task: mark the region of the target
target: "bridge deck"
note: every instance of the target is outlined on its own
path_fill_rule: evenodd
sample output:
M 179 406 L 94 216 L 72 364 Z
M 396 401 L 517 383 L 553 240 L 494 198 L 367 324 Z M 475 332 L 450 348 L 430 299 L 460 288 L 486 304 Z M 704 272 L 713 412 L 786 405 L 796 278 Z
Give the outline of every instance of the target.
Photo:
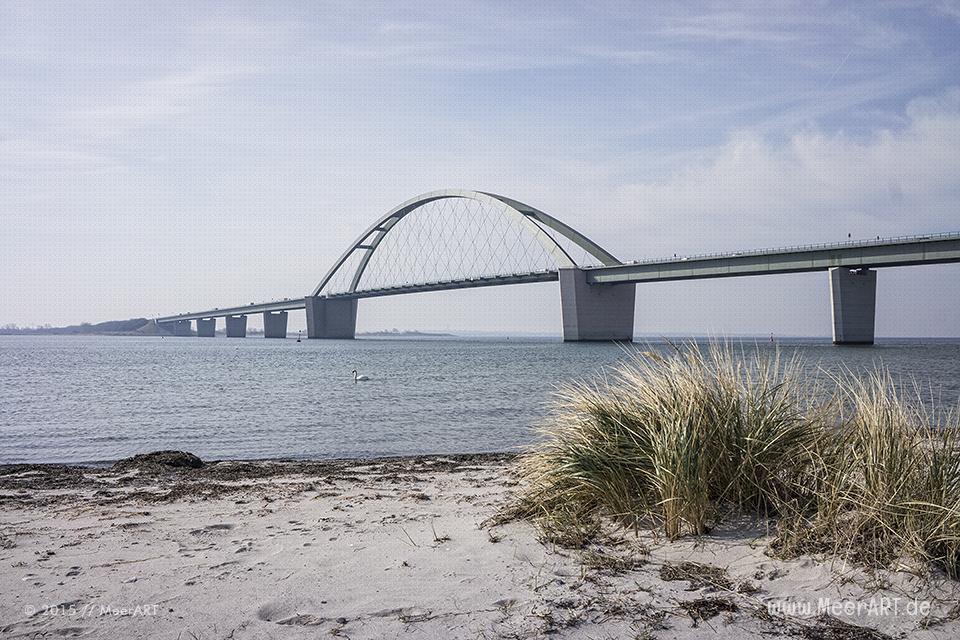
M 491 277 L 480 277 L 463 280 L 449 280 L 412 285 L 400 285 L 393 287 L 359 291 L 350 293 L 332 294 L 329 298 L 369 298 L 414 293 L 518 284 L 557 281 L 558 273 L 555 269 L 535 272 Z M 257 313 L 304 309 L 305 301 L 303 297 L 294 299 L 190 313 L 156 318 L 157 322 L 167 322 L 181 320 L 191 320 L 222 317 L 230 315 L 248 315 Z
M 960 262 L 960 233 L 943 233 L 887 239 L 848 242 L 677 258 L 629 263 L 622 265 L 589 269 L 587 276 L 589 282 L 597 284 L 607 283 L 663 281 L 822 271 L 836 267 L 859 268 L 906 266 Z
M 960 233 L 941 233 L 897 238 L 716 254 L 635 262 L 612 266 L 586 268 L 588 282 L 593 284 L 632 283 L 823 271 L 836 267 L 858 268 L 889 267 L 960 262 Z M 538 272 L 425 283 L 330 295 L 331 298 L 367 298 L 423 292 L 552 281 L 558 280 L 558 272 L 553 269 Z M 293 310 L 306 308 L 303 297 L 278 301 L 156 318 L 158 322 L 165 322 Z

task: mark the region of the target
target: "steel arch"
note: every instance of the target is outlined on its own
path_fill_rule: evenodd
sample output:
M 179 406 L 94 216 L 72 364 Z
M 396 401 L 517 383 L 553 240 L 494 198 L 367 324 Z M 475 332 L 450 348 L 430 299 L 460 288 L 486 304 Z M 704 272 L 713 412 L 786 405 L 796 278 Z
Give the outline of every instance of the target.
M 504 214 L 513 217 L 529 230 L 544 248 L 556 260 L 558 268 L 570 268 L 578 266 L 559 243 L 543 229 L 542 225 L 562 235 L 606 266 L 614 266 L 622 264 L 615 257 L 585 236 L 556 219 L 521 202 L 492 193 L 467 190 L 448 189 L 430 192 L 415 197 L 399 205 L 372 224 L 339 258 L 311 294 L 317 296 L 339 270 L 356 251 L 364 251 L 353 277 L 348 292 L 354 293 L 372 256 L 385 238 L 398 222 L 418 208 L 433 201 L 451 198 L 464 198 L 491 205 L 498 204 L 504 205 Z

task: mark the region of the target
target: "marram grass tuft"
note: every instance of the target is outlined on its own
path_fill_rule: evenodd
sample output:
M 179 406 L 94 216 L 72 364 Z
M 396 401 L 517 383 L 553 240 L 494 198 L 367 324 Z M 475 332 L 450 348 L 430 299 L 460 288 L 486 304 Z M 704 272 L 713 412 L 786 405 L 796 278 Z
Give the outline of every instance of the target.
M 669 353 L 635 352 L 599 383 L 571 383 L 557 391 L 542 443 L 521 459 L 520 468 L 525 483 L 516 513 L 535 520 L 551 540 L 585 541 L 605 518 L 628 527 L 660 529 L 668 538 L 705 533 L 723 514 L 734 511 L 772 517 L 778 522 L 776 545 L 782 552 L 830 551 L 877 566 L 908 554 L 941 566 L 955 577 L 960 571 L 960 459 L 955 416 L 933 416 L 918 399 L 907 396 L 884 370 L 865 377 L 810 378 L 798 358 L 735 351 L 728 345 L 713 344 L 704 349 L 690 343 Z

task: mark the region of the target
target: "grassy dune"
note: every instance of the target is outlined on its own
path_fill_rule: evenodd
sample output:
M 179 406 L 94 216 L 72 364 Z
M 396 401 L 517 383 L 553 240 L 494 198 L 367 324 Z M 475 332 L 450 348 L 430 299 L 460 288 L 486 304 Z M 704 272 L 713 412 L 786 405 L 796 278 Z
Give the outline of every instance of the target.
M 777 533 L 774 545 L 781 553 L 829 552 L 872 566 L 884 566 L 903 559 L 941 567 L 954 577 L 960 576 L 960 453 L 956 415 L 929 411 L 913 389 L 900 386 L 883 369 L 866 376 L 809 377 L 796 357 L 737 354 L 729 345 L 714 344 L 704 349 L 687 344 L 668 354 L 636 353 L 598 384 L 573 383 L 558 391 L 542 444 L 520 460 L 525 487 L 515 513 L 535 520 L 549 537 L 571 544 L 583 543 L 605 522 L 660 531 L 669 538 L 704 533 L 726 516 L 746 513 L 774 519 Z

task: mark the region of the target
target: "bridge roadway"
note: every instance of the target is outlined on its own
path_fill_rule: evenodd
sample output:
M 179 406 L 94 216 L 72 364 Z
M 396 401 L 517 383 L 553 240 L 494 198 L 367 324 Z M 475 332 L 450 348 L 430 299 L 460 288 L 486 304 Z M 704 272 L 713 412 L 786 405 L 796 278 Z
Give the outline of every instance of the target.
M 960 262 L 960 232 L 803 246 L 635 262 L 621 265 L 586 269 L 588 282 L 592 284 L 633 283 L 824 271 L 834 268 L 862 269 Z
M 958 232 L 770 249 L 630 262 L 614 266 L 582 268 L 588 284 L 635 283 L 825 271 L 835 268 L 862 269 L 960 262 L 960 232 Z M 330 295 L 329 298 L 356 299 L 423 292 L 515 284 L 556 281 L 559 277 L 557 269 L 501 276 L 442 281 L 413 285 L 405 285 Z M 156 322 L 183 321 L 304 309 L 307 305 L 303 297 L 161 317 Z
M 423 292 L 542 282 L 558 281 L 558 270 L 545 270 L 541 271 L 503 276 L 470 278 L 465 280 L 447 280 L 415 285 L 401 285 L 392 287 L 329 295 L 329 299 L 355 299 L 387 296 Z M 244 306 L 217 309 L 201 312 L 160 317 L 155 320 L 161 322 L 183 321 L 260 313 L 266 313 L 305 309 L 306 305 L 305 298 L 301 297 L 261 303 L 254 303 Z

